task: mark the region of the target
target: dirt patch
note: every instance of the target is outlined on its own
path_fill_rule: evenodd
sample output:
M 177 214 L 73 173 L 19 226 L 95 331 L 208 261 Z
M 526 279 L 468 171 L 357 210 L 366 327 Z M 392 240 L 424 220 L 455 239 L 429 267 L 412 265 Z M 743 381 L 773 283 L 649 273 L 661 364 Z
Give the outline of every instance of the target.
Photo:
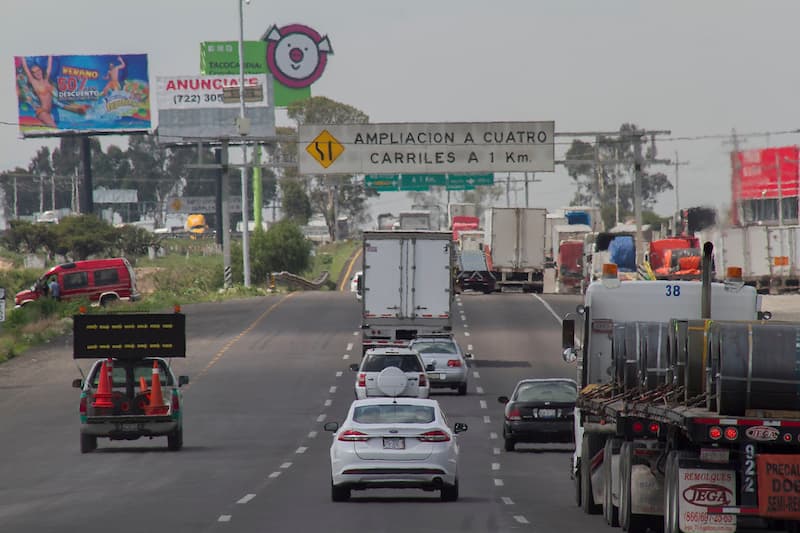
M 14 263 L 9 260 L 1 258 L 0 259 L 0 271 L 5 271 L 12 270 L 14 267 Z
M 141 267 L 139 268 L 134 268 L 134 272 L 136 277 L 137 287 L 140 293 L 145 294 L 150 294 L 156 291 L 154 276 L 158 271 L 163 270 L 159 267 Z

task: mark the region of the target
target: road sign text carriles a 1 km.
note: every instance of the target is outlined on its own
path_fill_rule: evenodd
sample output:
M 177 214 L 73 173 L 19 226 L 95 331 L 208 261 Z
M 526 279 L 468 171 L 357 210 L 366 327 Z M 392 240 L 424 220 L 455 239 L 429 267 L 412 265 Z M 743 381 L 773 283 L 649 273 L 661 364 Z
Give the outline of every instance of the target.
M 504 172 L 545 172 L 554 170 L 554 121 L 539 122 L 439 123 L 406 123 L 319 125 L 301 125 L 299 129 L 299 169 L 301 174 L 396 174 Z M 335 157 L 332 149 L 336 144 L 340 147 Z

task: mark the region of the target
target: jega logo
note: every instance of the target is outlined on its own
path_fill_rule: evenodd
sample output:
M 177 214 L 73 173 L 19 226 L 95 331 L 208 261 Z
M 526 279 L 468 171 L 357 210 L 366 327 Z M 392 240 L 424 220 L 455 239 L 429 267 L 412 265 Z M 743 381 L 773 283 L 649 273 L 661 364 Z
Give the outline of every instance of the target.
M 755 426 L 747 429 L 745 433 L 748 438 L 758 441 L 773 441 L 778 439 L 779 432 L 776 428 L 765 426 Z
M 733 501 L 733 492 L 727 488 L 719 485 L 711 484 L 697 484 L 689 487 L 683 491 L 683 496 L 686 501 L 692 504 L 700 506 L 721 506 L 730 505 Z

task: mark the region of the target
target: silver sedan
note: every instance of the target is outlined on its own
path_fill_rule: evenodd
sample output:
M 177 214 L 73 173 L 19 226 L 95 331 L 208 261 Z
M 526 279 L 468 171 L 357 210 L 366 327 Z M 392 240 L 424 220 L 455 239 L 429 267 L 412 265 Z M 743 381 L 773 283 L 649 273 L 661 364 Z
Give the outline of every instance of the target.
M 411 341 L 408 348 L 419 353 L 423 360 L 426 367 L 431 388 L 448 388 L 456 390 L 459 395 L 466 395 L 468 385 L 468 371 L 467 360 L 473 356 L 469 353 L 464 353 L 456 341 L 450 336 L 433 336 L 419 337 Z

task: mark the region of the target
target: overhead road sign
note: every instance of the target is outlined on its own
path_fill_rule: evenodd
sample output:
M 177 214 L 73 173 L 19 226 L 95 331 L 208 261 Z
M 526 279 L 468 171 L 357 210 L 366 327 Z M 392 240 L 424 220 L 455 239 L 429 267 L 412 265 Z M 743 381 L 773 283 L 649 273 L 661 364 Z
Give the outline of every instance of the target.
M 299 129 L 299 167 L 301 174 L 391 174 L 521 172 L 545 172 L 554 170 L 554 121 L 539 122 L 439 123 L 402 123 L 323 125 L 301 125 Z M 330 148 L 334 146 L 341 147 L 336 154 Z
M 489 173 L 487 174 L 476 174 L 472 175 L 454 174 L 448 176 L 447 186 L 447 190 L 472 190 L 478 186 L 490 186 L 494 185 L 494 173 Z
M 429 190 L 430 187 L 446 187 L 446 175 L 442 174 L 403 174 L 400 178 L 400 190 L 407 191 L 424 191 Z
M 479 186 L 490 186 L 494 184 L 494 173 L 486 174 L 417 174 L 365 175 L 365 185 L 380 192 L 403 191 L 425 191 L 432 187 L 444 187 L 448 190 L 472 190 Z
M 380 192 L 397 191 L 399 190 L 399 175 L 396 174 L 392 175 L 365 175 L 365 185 Z

